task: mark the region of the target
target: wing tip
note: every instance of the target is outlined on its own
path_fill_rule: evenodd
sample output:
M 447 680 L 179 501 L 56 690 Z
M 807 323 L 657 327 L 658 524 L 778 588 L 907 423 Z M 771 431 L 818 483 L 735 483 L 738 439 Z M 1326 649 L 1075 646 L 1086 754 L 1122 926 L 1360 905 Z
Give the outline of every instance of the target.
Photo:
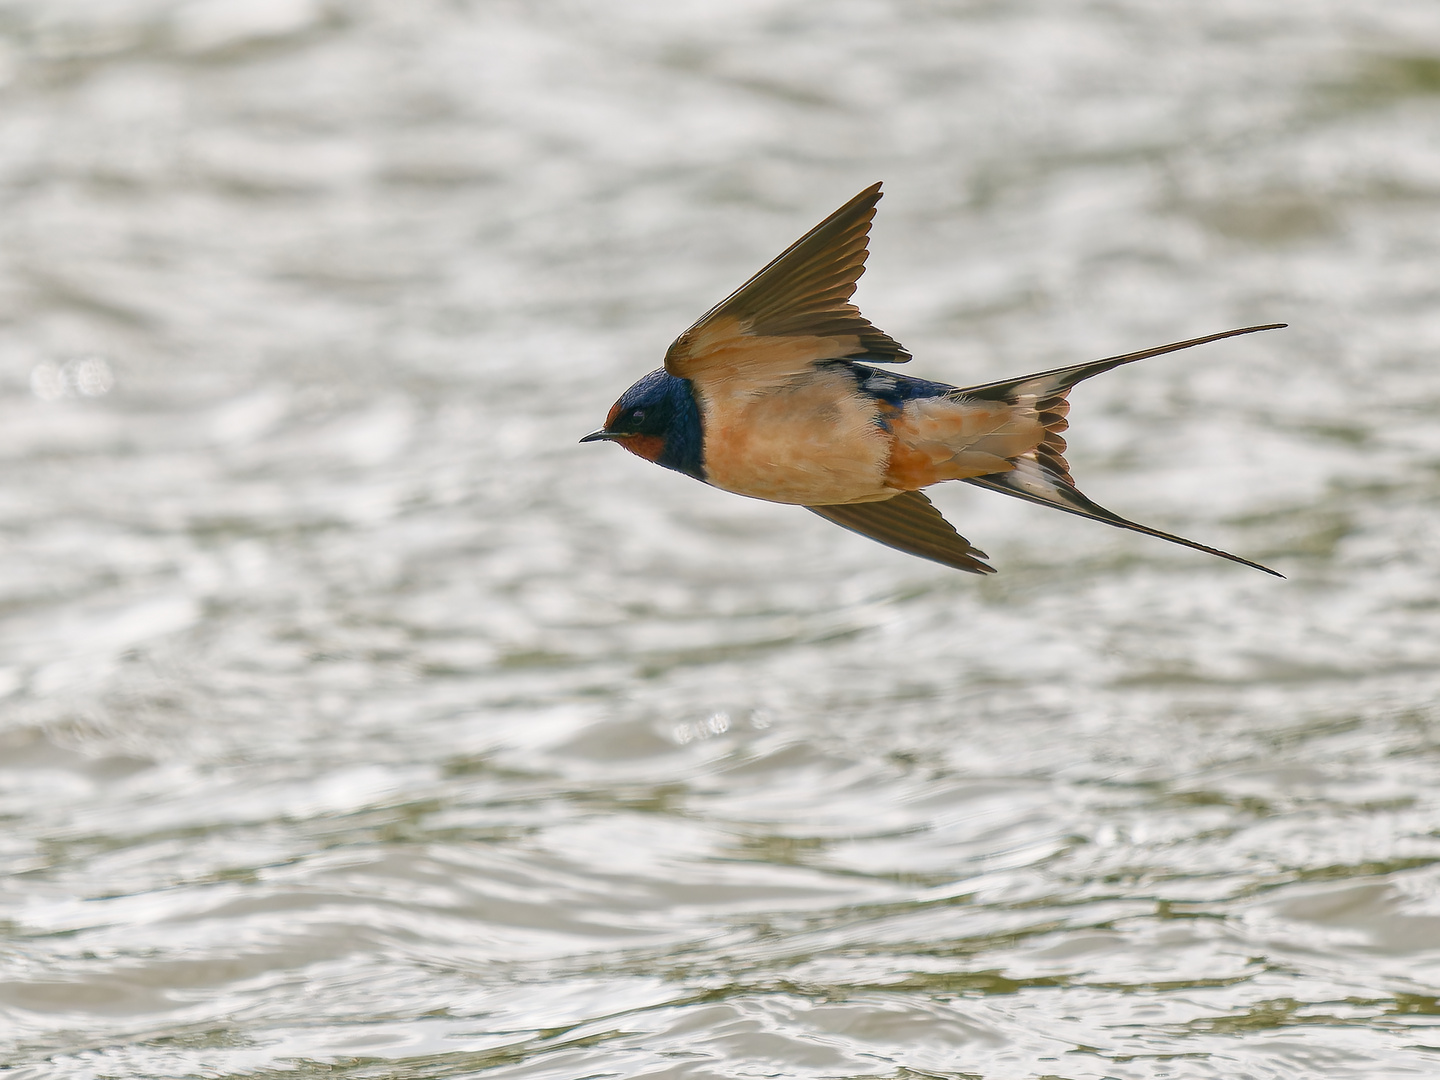
M 695 378 L 706 364 L 706 355 L 717 343 L 705 339 L 706 327 L 720 327 L 719 318 L 733 315 L 736 324 L 720 336 L 726 344 L 745 337 L 813 338 L 814 357 L 804 358 L 805 363 L 853 356 L 879 363 L 903 363 L 912 358 L 910 352 L 864 317 L 851 300 L 868 257 L 868 242 L 883 181 L 870 184 L 784 250 L 674 340 L 665 353 L 665 369 L 679 378 Z
M 996 569 L 981 561 L 990 557 L 963 538 L 921 491 L 906 491 L 887 499 L 868 503 L 806 506 L 808 510 L 845 529 L 891 548 L 950 568 L 981 575 L 997 573 Z

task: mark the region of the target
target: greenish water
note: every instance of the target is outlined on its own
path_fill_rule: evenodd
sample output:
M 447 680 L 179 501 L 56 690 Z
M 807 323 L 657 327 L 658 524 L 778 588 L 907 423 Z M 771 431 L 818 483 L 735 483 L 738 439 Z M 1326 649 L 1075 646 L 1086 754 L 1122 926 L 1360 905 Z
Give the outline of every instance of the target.
M 13 1077 L 979 1077 L 1150 1078 L 1430 1077 L 1440 1068 L 1440 277 L 1440 25 L 1430 4 L 826 3 L 156 1 L 0 4 L 0 935 L 0 1070 Z M 1068 456 L 1083 490 L 1115 511 L 1276 566 L 1287 581 L 967 488 L 936 500 L 1001 571 L 984 581 L 881 549 L 798 510 L 737 499 L 579 439 L 691 320 L 850 195 L 879 178 L 887 185 L 858 302 L 915 355 L 912 374 L 971 384 L 1256 322 L 1292 325 L 1108 374 L 1076 392 Z

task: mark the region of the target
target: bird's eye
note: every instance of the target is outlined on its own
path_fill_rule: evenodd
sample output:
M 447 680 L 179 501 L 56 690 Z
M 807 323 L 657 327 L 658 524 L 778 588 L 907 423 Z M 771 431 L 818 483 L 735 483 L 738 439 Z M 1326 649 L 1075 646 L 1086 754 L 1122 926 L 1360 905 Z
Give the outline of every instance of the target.
M 630 414 L 630 419 L 636 422 L 644 421 L 645 416 L 645 409 L 633 409 Z

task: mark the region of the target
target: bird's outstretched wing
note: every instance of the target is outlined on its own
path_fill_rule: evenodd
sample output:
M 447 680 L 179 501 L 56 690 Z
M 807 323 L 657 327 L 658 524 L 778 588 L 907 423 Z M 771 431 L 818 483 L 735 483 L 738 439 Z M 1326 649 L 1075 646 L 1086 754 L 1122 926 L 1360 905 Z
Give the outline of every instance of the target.
M 902 346 L 865 319 L 850 301 L 866 261 L 869 229 L 881 191 L 879 182 L 865 189 L 795 243 L 677 338 L 666 353 L 665 368 L 671 375 L 694 380 L 736 378 L 741 380 L 772 381 L 802 372 L 817 361 L 854 357 L 874 362 L 901 363 L 911 356 Z
M 982 561 L 988 555 L 973 546 L 957 532 L 921 491 L 908 491 L 883 501 L 852 504 L 809 506 L 809 510 L 840 526 L 891 547 L 957 569 L 982 575 L 994 573 L 995 569 Z

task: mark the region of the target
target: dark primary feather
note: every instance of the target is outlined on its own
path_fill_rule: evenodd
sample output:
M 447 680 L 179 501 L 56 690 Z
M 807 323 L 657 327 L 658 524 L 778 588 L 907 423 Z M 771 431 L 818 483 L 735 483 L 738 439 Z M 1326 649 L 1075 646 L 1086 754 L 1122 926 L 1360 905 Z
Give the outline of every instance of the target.
M 849 302 L 866 262 L 869 230 L 881 192 L 879 182 L 868 187 L 806 234 L 698 320 L 672 344 L 666 355 L 666 369 L 688 379 L 704 366 L 709 345 L 706 332 L 733 318 L 744 336 L 770 338 L 853 339 L 853 343 L 810 360 L 861 357 L 875 362 L 903 363 L 911 356 L 900 344 L 874 326 Z
M 961 570 L 982 575 L 996 572 L 994 568 L 981 561 L 988 557 L 957 532 L 921 491 L 908 491 L 884 501 L 853 504 L 811 506 L 806 508 L 836 524 L 887 546 Z

